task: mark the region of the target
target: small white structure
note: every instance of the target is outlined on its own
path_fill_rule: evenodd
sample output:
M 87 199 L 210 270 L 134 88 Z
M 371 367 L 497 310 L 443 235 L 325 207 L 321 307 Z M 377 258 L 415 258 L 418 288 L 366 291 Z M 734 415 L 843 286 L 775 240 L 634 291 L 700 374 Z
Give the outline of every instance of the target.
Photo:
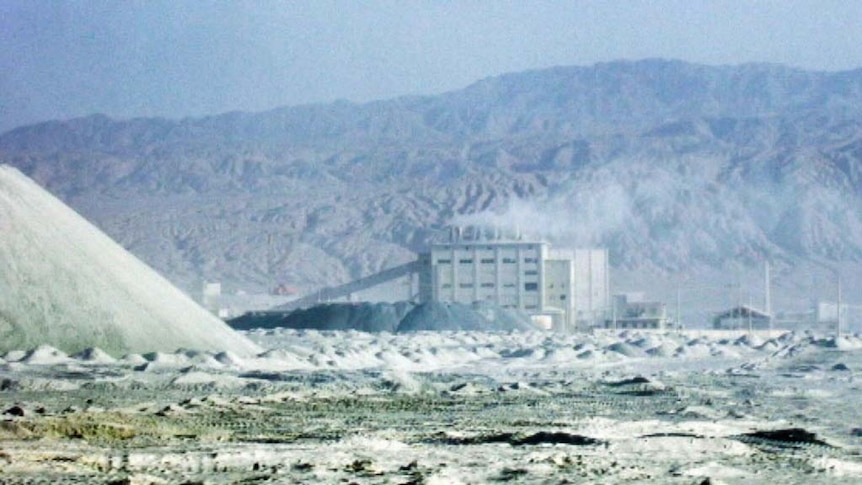
M 215 313 L 219 298 L 221 297 L 221 284 L 218 282 L 208 282 L 204 281 L 202 288 L 202 303 L 205 308 Z
M 230 309 L 223 306 L 223 299 L 221 283 L 217 282 L 204 282 L 202 290 L 202 306 L 221 319 L 226 319 L 232 316 Z
M 420 255 L 419 300 L 470 304 L 477 301 L 489 301 L 504 308 L 520 310 L 533 317 L 535 322 L 558 331 L 567 331 L 590 328 L 605 319 L 608 307 L 608 264 L 607 251 L 603 249 L 590 249 L 566 251 L 553 251 L 547 242 L 539 240 L 503 239 L 496 235 L 489 236 L 475 229 L 471 238 L 461 237 L 460 231 L 455 231 L 449 242 L 433 244 L 428 253 Z
M 643 293 L 638 293 L 615 294 L 612 299 L 612 307 L 611 314 L 604 323 L 604 327 L 608 329 L 642 329 L 663 330 L 668 328 L 670 322 L 668 318 L 666 303 L 645 300 Z

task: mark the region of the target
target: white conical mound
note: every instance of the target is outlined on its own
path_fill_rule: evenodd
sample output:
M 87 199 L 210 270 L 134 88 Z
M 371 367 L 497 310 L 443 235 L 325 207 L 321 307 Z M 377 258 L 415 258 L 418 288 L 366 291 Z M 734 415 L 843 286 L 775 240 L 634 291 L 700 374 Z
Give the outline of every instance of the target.
M 14 168 L 0 164 L 0 352 L 16 349 L 30 349 L 46 344 L 70 354 L 95 346 L 115 356 L 131 352 L 173 351 L 180 348 L 232 352 L 239 355 L 249 355 L 261 351 L 254 344 L 198 305 L 170 283 L 60 201 Z

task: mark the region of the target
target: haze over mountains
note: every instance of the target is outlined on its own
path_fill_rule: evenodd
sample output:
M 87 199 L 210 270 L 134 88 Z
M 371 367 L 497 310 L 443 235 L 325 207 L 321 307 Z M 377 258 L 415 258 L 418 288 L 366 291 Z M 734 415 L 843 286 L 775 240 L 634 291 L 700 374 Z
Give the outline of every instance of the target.
M 732 274 L 770 260 L 778 269 L 779 284 L 800 299 L 825 276 L 800 276 L 816 269 L 825 275 L 838 268 L 852 289 L 862 258 L 862 70 L 832 73 L 802 71 L 777 65 L 705 66 L 675 61 L 647 60 L 531 71 L 482 80 L 462 90 L 435 96 L 401 98 L 364 104 L 343 102 L 180 120 L 152 119 L 114 120 L 102 115 L 23 127 L 0 135 L 0 162 L 16 166 L 84 214 L 122 244 L 178 284 L 194 290 L 202 279 L 222 281 L 229 289 L 266 290 L 284 282 L 305 290 L 344 282 L 408 260 L 430 240 L 445 237 L 445 224 L 495 223 L 549 238 L 557 246 L 607 245 L 620 287 L 635 286 L 637 278 Z

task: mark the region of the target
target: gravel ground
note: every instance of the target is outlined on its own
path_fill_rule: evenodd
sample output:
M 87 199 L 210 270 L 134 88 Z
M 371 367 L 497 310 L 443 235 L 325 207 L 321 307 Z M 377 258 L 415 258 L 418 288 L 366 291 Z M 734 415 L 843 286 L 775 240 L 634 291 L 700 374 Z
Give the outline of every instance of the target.
M 47 348 L 3 355 L 0 368 L 0 483 L 416 483 L 745 483 L 775 481 L 786 483 L 858 483 L 862 478 L 862 418 L 858 410 L 862 339 L 853 336 L 838 340 L 797 333 L 773 338 L 740 338 L 630 333 L 582 336 L 471 333 L 378 335 L 344 332 L 250 332 L 251 339 L 273 349 L 253 360 L 225 354 L 186 352 L 126 356 L 118 360 L 96 351 L 73 358 Z

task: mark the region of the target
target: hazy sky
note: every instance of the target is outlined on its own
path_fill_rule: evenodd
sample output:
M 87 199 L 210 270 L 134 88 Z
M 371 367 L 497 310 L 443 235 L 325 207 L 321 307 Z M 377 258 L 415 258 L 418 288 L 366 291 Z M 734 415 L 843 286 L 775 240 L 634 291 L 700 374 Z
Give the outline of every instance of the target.
M 610 60 L 661 57 L 711 64 L 732 64 L 756 61 L 772 62 L 819 70 L 841 70 L 862 67 L 862 2 L 855 0 L 700 1 L 696 0 L 597 1 L 411 1 L 407 0 L 329 1 L 84 0 L 80 1 L 0 0 L 0 131 L 31 122 L 103 113 L 116 117 L 161 116 L 176 118 L 236 110 L 257 111 L 287 105 L 345 99 L 358 102 L 410 94 L 432 94 L 463 87 L 478 79 L 507 72 L 561 65 L 586 65 Z

